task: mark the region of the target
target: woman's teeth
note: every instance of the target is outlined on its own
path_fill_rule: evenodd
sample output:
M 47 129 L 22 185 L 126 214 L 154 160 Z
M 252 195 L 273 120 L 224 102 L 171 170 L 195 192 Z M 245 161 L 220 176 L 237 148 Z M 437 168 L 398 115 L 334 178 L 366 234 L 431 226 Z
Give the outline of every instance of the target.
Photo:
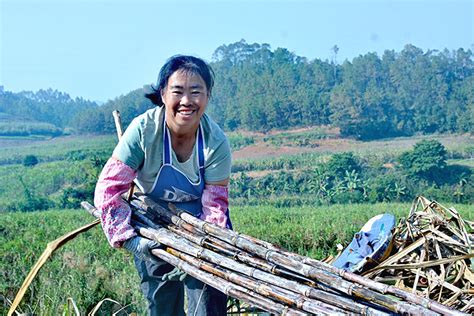
M 186 109 L 181 110 L 177 111 L 179 114 L 184 115 L 190 115 L 195 112 L 193 111 L 195 110 Z

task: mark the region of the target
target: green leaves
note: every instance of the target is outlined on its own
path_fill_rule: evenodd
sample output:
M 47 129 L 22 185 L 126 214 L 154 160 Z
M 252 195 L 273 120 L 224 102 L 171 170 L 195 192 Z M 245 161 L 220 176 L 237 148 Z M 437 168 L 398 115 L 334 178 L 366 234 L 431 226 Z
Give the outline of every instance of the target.
M 35 166 L 39 162 L 37 157 L 34 155 L 28 155 L 24 158 L 23 163 L 23 165 L 26 167 L 30 167 Z
M 404 153 L 399 157 L 399 161 L 403 169 L 408 175 L 427 180 L 431 182 L 436 182 L 440 180 L 439 177 L 441 172 L 446 166 L 447 151 L 445 147 L 439 142 L 435 140 L 423 140 L 415 145 L 413 150 Z

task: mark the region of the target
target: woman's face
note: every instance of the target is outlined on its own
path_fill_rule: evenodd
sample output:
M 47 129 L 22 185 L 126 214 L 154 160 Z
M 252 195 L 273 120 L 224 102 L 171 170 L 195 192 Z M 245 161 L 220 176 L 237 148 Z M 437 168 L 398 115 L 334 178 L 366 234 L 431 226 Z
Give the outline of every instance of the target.
M 165 108 L 166 119 L 168 127 L 171 131 L 179 134 L 194 133 L 197 129 L 201 118 L 207 106 L 208 100 L 208 91 L 205 82 L 198 74 L 188 73 L 178 70 L 169 77 L 166 88 L 162 90 L 161 95 Z

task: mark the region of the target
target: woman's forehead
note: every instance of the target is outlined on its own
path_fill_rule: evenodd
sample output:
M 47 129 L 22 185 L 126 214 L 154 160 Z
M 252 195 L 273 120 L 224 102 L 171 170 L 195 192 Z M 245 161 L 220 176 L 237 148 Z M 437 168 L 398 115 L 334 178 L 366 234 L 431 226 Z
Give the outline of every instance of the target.
M 198 84 L 203 86 L 206 87 L 205 83 L 203 79 L 198 73 L 191 71 L 183 70 L 181 69 L 176 71 L 169 77 L 168 81 L 168 85 L 181 84 L 181 85 L 185 84 L 189 85 L 190 84 L 194 84 L 192 85 Z

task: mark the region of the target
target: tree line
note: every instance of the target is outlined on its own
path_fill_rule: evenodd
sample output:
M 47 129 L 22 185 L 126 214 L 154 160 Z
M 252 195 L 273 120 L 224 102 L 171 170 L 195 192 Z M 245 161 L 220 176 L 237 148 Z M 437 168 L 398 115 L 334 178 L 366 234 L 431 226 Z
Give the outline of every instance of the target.
M 454 51 L 425 51 L 412 45 L 406 45 L 400 53 L 387 49 L 380 58 L 376 53 L 368 53 L 337 65 L 334 61 L 310 60 L 296 55 L 284 48 L 273 50 L 266 44 L 248 44 L 243 40 L 233 44 L 220 46 L 215 52 L 213 65 L 217 83 L 210 112 L 217 121 L 228 129 L 245 129 L 263 131 L 279 128 L 288 128 L 312 125 L 330 124 L 339 127 L 342 135 L 365 139 L 371 139 L 395 136 L 408 136 L 417 133 L 472 132 L 474 124 L 474 67 L 472 50 L 459 49 Z
M 474 132 L 474 63 L 472 51 L 461 48 L 450 51 L 423 50 L 412 45 L 406 45 L 401 52 L 386 50 L 381 57 L 374 53 L 368 53 L 338 64 L 333 60 L 308 59 L 297 55 L 284 48 L 271 49 L 269 44 L 249 44 L 244 40 L 234 43 L 220 46 L 214 52 L 211 64 L 216 76 L 216 84 L 209 107 L 208 112 L 226 130 L 247 130 L 264 132 L 274 129 L 287 129 L 305 126 L 328 125 L 338 126 L 342 135 L 366 140 L 386 137 L 407 136 L 419 133 Z M 120 109 L 125 126 L 133 117 L 154 106 L 143 95 L 144 86 L 100 105 L 81 99 L 72 100 L 68 95 L 50 89 L 36 93 L 26 92 L 18 94 L 5 92 L 0 94 L 0 112 L 28 116 L 36 110 L 35 118 L 62 127 L 70 127 L 78 133 L 105 133 L 114 131 L 111 110 Z M 338 54 L 336 45 L 333 53 Z
M 72 98 L 67 94 L 50 88 L 46 90 L 40 90 L 36 92 L 28 91 L 24 91 L 17 93 L 6 91 L 0 92 L 0 135 L 7 136 L 46 135 L 56 136 L 67 133 L 69 129 L 73 129 L 77 126 L 76 121 L 76 117 L 78 113 L 98 108 L 97 103 L 81 98 Z

